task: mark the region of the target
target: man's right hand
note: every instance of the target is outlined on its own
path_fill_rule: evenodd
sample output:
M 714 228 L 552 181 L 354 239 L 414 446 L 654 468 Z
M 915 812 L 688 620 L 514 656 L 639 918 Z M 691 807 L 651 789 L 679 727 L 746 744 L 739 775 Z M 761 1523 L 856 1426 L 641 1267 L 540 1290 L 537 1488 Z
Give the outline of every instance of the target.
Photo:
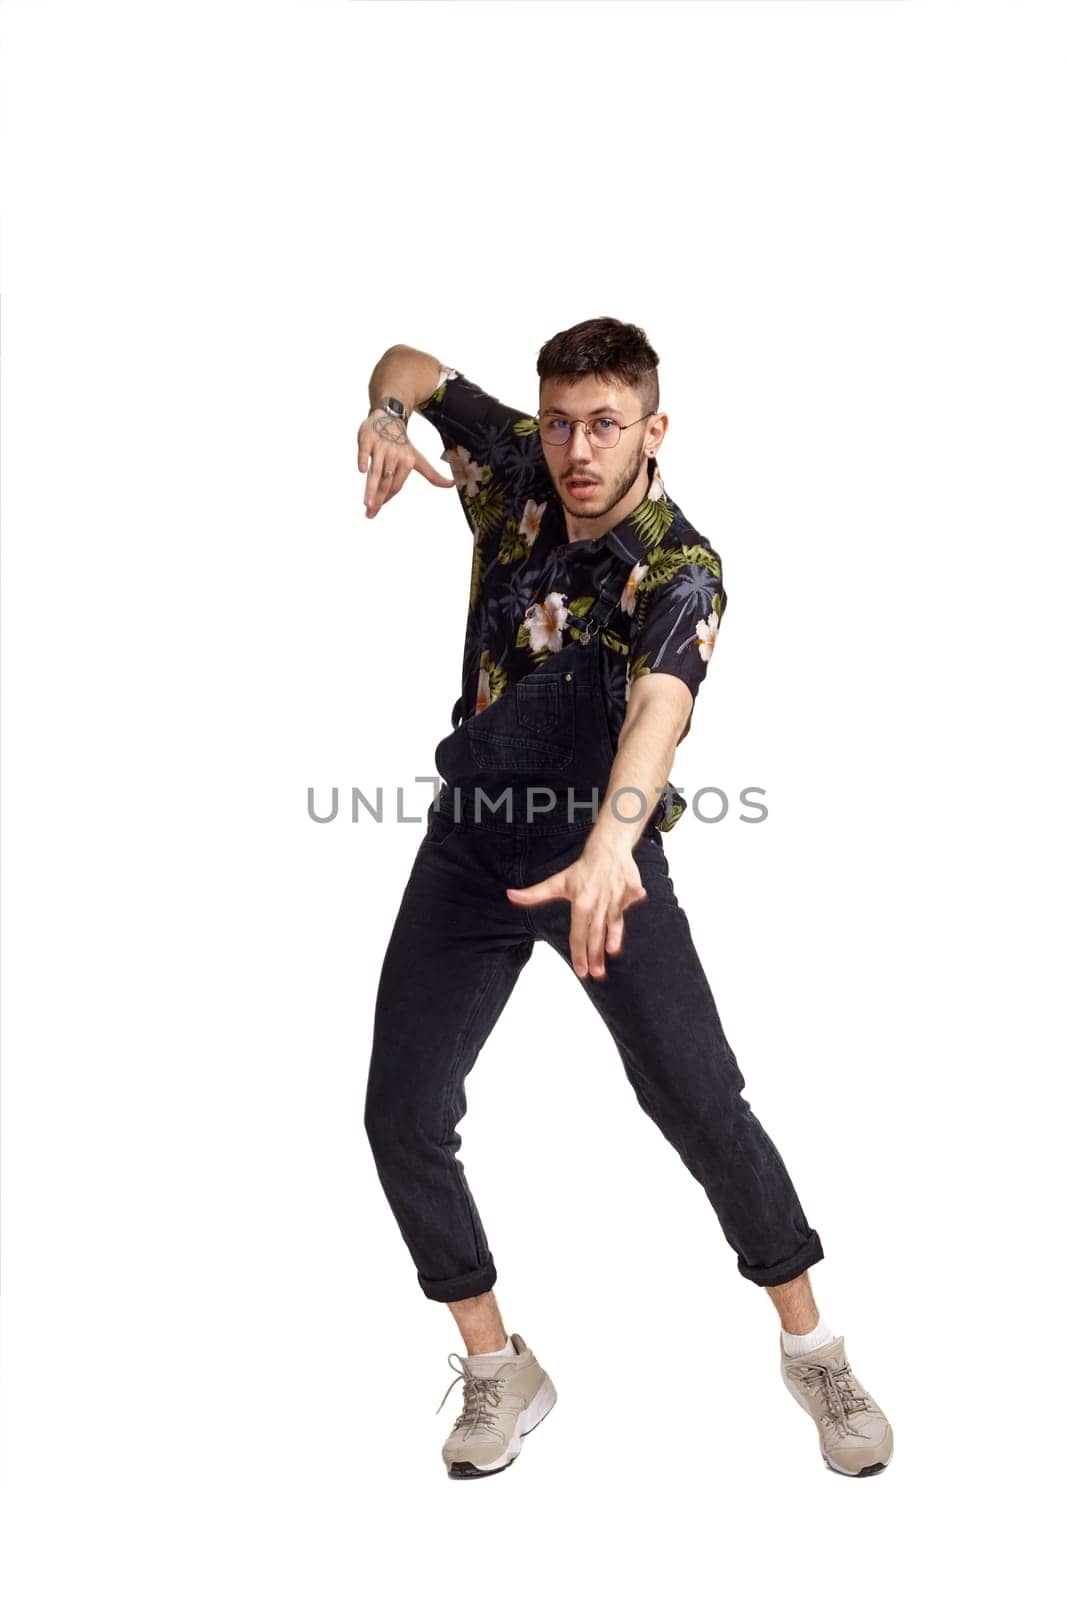
M 358 465 L 360 473 L 368 473 L 364 501 L 366 516 L 373 518 L 384 504 L 397 494 L 412 471 L 417 471 L 433 485 L 451 489 L 455 487 L 455 480 L 440 474 L 411 442 L 404 421 L 381 408 L 374 408 L 361 425 L 358 436 Z

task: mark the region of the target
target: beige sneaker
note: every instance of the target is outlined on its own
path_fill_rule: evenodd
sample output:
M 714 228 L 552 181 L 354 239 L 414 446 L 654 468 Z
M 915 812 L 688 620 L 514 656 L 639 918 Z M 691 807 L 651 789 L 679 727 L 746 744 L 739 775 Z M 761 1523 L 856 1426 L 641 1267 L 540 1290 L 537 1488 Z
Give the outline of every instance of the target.
M 439 1413 L 457 1380 L 464 1378 L 463 1408 L 441 1452 L 451 1478 L 478 1478 L 504 1470 L 519 1455 L 522 1439 L 549 1413 L 557 1398 L 553 1384 L 519 1335 L 510 1335 L 517 1354 L 493 1358 L 481 1356 L 458 1357 L 461 1364 L 438 1409 Z M 454 1351 L 448 1358 L 452 1367 Z
M 842 1335 L 803 1356 L 787 1357 L 780 1331 L 781 1372 L 787 1388 L 818 1425 L 821 1453 L 828 1468 L 848 1476 L 871 1476 L 887 1467 L 893 1452 L 893 1432 L 885 1415 L 855 1376 L 846 1357 Z

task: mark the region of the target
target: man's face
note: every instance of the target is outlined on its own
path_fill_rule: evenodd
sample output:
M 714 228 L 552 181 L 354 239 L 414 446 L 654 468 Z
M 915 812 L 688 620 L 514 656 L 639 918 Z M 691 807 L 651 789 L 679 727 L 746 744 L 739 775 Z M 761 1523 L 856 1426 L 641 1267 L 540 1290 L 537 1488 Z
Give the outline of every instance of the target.
M 646 435 L 653 417 L 623 430 L 616 445 L 608 449 L 596 446 L 582 427 L 573 427 L 569 441 L 562 445 L 542 441 L 543 455 L 564 508 L 574 518 L 600 519 L 624 498 L 647 468 Z M 644 410 L 636 390 L 587 376 L 575 382 L 557 378 L 542 381 L 540 411 L 541 419 L 557 416 L 588 421 L 595 432 L 597 417 L 609 417 L 623 425 L 636 422 Z

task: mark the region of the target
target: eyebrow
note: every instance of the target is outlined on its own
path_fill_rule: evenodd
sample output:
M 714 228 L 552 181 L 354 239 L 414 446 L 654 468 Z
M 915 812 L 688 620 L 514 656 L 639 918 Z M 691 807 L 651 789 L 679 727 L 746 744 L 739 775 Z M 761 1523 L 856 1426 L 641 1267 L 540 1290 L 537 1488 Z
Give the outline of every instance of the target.
M 581 420 L 588 420 L 595 416 L 608 414 L 612 414 L 617 417 L 622 413 L 616 408 L 604 406 L 592 410 Z M 556 407 L 547 407 L 542 410 L 541 415 L 553 415 L 567 418 L 567 413 Z

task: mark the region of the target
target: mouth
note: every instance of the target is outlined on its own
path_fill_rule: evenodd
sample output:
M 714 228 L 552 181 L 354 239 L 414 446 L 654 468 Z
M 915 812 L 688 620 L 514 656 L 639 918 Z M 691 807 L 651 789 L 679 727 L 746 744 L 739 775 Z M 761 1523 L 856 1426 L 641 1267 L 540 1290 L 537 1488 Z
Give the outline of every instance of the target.
M 567 489 L 574 495 L 581 498 L 587 497 L 598 485 L 597 480 L 580 477 L 573 477 L 565 480 Z

